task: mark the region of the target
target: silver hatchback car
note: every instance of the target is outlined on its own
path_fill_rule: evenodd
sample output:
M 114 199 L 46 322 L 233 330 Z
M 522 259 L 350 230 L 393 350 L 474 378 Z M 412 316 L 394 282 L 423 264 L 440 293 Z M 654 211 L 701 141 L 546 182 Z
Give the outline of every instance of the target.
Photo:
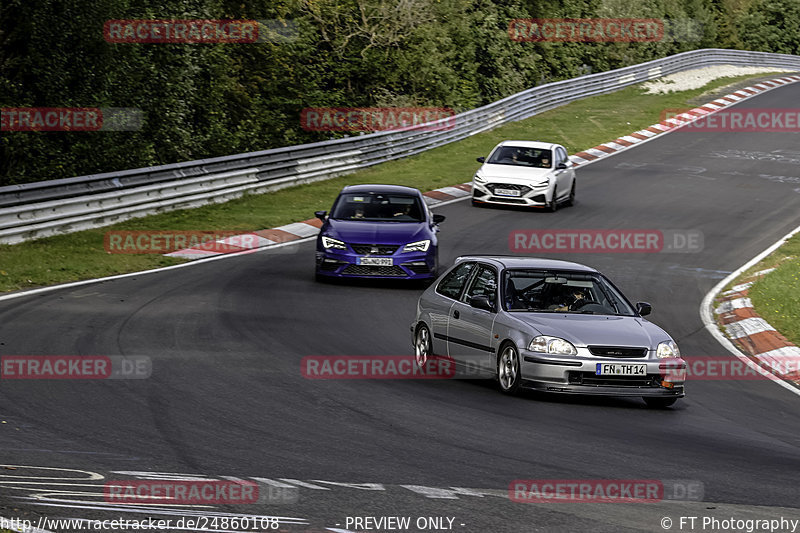
M 613 284 L 597 270 L 577 263 L 515 256 L 470 256 L 458 257 L 455 264 L 422 294 L 418 302 L 416 316 L 411 328 L 417 365 L 424 368 L 433 357 L 451 360 L 461 377 L 494 377 L 503 392 L 513 394 L 525 388 L 548 392 L 616 396 L 641 396 L 650 407 L 668 407 L 684 395 L 685 364 L 674 341 L 664 330 L 642 317 L 652 312 L 649 304 L 640 301 L 634 307 Z

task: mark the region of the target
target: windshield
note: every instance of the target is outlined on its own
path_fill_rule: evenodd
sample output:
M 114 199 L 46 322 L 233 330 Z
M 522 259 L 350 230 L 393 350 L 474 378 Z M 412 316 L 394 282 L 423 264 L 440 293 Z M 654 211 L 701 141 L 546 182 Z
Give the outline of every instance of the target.
M 509 146 L 502 146 L 495 150 L 487 162 L 487 163 L 540 168 L 552 168 L 552 155 L 551 150 L 534 148 Z
M 505 308 L 510 311 L 547 312 L 634 316 L 635 312 L 622 294 L 618 291 L 600 274 L 566 271 L 517 269 L 505 271 L 503 287 L 503 301 Z
M 421 222 L 425 220 L 423 207 L 418 197 L 403 194 L 369 193 L 347 193 L 339 196 L 331 214 L 331 218 L 342 220 L 354 220 L 400 222 Z

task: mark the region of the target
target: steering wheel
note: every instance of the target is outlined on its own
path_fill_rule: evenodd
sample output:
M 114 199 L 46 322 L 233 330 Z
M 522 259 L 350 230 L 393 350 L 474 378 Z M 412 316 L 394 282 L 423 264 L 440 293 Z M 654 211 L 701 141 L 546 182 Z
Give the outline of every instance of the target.
M 603 305 L 598 302 L 593 300 L 579 300 L 570 305 L 569 309 L 572 311 L 576 311 L 588 305 L 592 304 Z

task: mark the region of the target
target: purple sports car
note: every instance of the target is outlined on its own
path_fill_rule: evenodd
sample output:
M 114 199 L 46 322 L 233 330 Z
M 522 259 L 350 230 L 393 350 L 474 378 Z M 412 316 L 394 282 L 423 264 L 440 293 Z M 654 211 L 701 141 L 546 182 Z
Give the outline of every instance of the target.
M 420 191 L 410 187 L 391 185 L 356 185 L 344 187 L 334 203 L 329 216 L 325 210 L 314 213 L 324 222 L 317 239 L 316 264 L 316 279 L 327 277 L 433 279 L 437 276 L 438 258 L 438 245 L 437 240 L 438 226 L 444 219 L 444 215 L 433 215 L 428 208 Z

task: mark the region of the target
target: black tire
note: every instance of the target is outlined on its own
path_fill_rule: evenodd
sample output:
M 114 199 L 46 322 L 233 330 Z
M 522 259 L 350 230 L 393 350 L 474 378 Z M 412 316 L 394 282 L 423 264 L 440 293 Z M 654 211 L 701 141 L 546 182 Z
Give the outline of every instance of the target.
M 511 395 L 517 394 L 520 389 L 521 380 L 519 352 L 513 343 L 508 342 L 502 345 L 498 353 L 497 362 L 497 376 L 498 382 L 501 392 Z
M 557 187 L 554 187 L 553 193 L 552 200 L 548 206 L 547 210 L 552 213 L 557 211 L 558 209 L 557 191 Z
M 642 397 L 649 408 L 659 409 L 663 409 L 671 406 L 679 399 L 677 398 L 648 397 Z
M 567 206 L 573 206 L 575 202 L 576 190 L 576 181 L 574 178 L 573 181 L 569 197 L 566 203 L 564 204 Z
M 417 328 L 415 335 L 414 347 L 415 353 L 415 362 L 420 369 L 424 369 L 433 354 L 432 351 L 432 341 L 429 328 L 424 324 L 423 324 Z

